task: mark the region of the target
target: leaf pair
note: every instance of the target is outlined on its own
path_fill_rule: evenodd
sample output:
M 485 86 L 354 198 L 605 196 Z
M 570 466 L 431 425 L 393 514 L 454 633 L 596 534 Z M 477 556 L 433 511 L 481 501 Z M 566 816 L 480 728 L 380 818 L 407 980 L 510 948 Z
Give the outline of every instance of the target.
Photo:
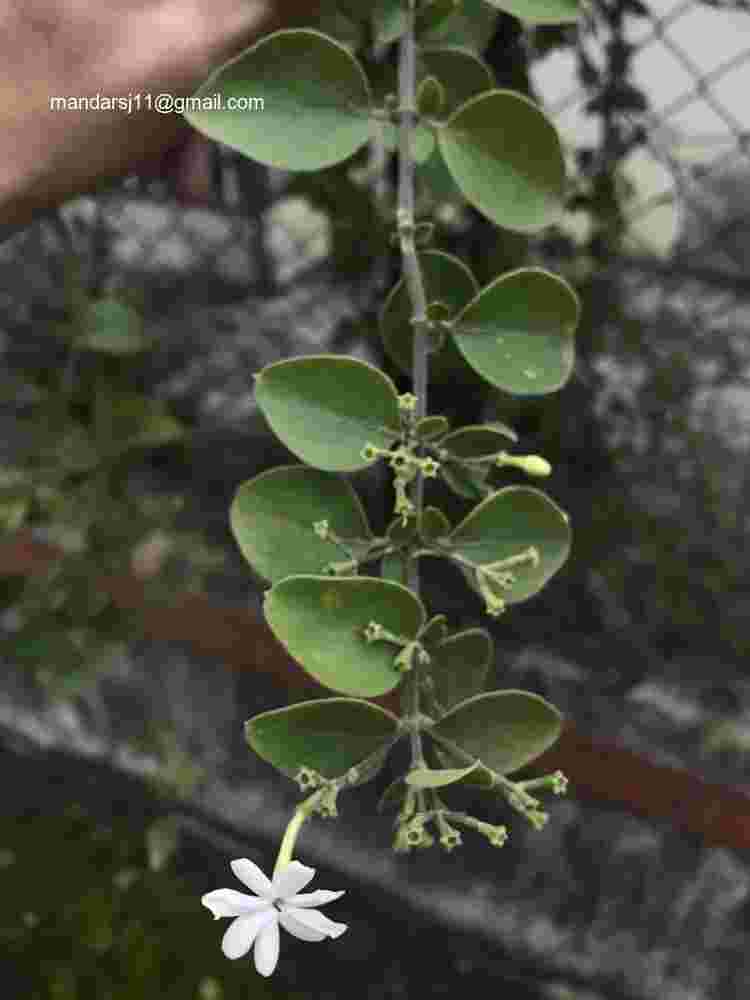
M 264 612 L 275 635 L 311 675 L 329 688 L 351 696 L 374 697 L 394 689 L 401 679 L 392 662 L 398 650 L 384 642 L 366 643 L 361 636 L 368 623 L 374 620 L 392 633 L 412 642 L 425 624 L 427 615 L 420 599 L 398 582 L 370 577 L 337 578 L 321 575 L 326 563 L 342 558 L 339 547 L 314 533 L 313 522 L 326 519 L 337 537 L 373 537 L 364 511 L 351 485 L 342 478 L 300 466 L 285 466 L 265 472 L 240 486 L 230 510 L 230 524 L 243 554 L 258 573 L 275 584 L 265 595 Z M 444 539 L 446 551 L 477 564 L 491 564 L 515 555 L 532 544 L 539 553 L 538 565 L 525 567 L 505 593 L 507 603 L 522 602 L 537 593 L 563 564 L 571 547 L 568 516 L 541 492 L 532 488 L 511 485 L 493 494 L 471 511 Z M 476 661 L 485 659 L 479 650 Z
M 334 698 L 311 701 L 259 714 L 245 724 L 246 739 L 255 753 L 292 779 L 302 767 L 311 768 L 327 779 L 339 777 L 368 758 L 375 758 L 374 767 L 359 776 L 365 779 L 375 777 L 393 745 L 402 735 L 397 717 L 377 705 L 356 699 Z M 463 768 L 413 772 L 407 777 L 407 782 L 418 787 L 439 787 L 465 780 L 486 786 L 490 783 L 487 768 L 503 775 L 517 771 L 549 748 L 560 735 L 561 714 L 540 696 L 523 691 L 507 690 L 478 695 L 461 702 L 430 730 L 451 741 L 482 762 Z
M 282 30 L 264 38 L 212 74 L 193 96 L 196 104 L 185 116 L 196 129 L 266 165 L 297 171 L 317 171 L 346 160 L 365 145 L 373 134 L 374 102 L 371 86 L 361 65 L 345 46 L 316 30 Z M 561 216 L 565 184 L 565 165 L 560 142 L 553 125 L 529 98 L 508 90 L 490 89 L 468 98 L 435 128 L 435 138 L 446 166 L 465 199 L 499 226 L 523 233 L 534 233 L 556 221 Z M 421 124 L 421 132 L 429 137 L 430 128 Z M 220 108 L 212 98 L 220 94 Z M 424 143 L 423 154 L 431 152 Z

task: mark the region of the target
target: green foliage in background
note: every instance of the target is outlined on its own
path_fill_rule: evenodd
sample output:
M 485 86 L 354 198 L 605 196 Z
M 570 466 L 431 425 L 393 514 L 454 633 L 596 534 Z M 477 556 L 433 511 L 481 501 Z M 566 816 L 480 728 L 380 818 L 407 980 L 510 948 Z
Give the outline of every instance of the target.
M 199 535 L 176 527 L 175 520 L 186 498 L 138 493 L 128 481 L 129 470 L 152 448 L 189 441 L 190 430 L 173 416 L 165 404 L 134 389 L 128 362 L 153 346 L 144 333 L 140 312 L 125 294 L 89 297 L 79 279 L 76 261 L 69 261 L 66 290 L 68 320 L 49 329 L 49 337 L 66 344 L 66 364 L 53 372 L 32 367 L 3 376 L 4 391 L 28 402 L 16 422 L 22 445 L 10 465 L 0 466 L 0 539 L 9 540 L 21 529 L 34 529 L 36 537 L 62 548 L 64 554 L 41 573 L 0 579 L 0 603 L 14 615 L 11 630 L 0 643 L 0 653 L 31 671 L 53 697 L 68 697 L 83 688 L 139 630 L 139 613 L 119 609 L 101 585 L 102 578 L 134 572 L 142 578 L 145 600 L 167 605 L 176 593 L 200 590 L 206 573 L 223 564 L 223 556 Z
M 70 806 L 61 816 L 35 812 L 4 819 L 0 825 L 0 876 L 4 888 L 0 900 L 0 947 L 4 996 L 27 1000 L 301 1000 L 302 994 L 284 992 L 261 980 L 249 981 L 244 963 L 228 965 L 205 930 L 205 914 L 196 907 L 195 887 L 171 870 L 172 830 L 164 819 L 152 824 L 145 836 L 119 820 L 106 826 L 89 818 L 78 806 Z

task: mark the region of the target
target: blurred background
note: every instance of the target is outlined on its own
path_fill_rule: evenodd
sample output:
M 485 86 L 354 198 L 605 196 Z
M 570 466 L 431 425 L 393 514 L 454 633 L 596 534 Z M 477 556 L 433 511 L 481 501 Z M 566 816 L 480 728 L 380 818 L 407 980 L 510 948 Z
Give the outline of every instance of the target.
M 467 48 L 484 58 L 498 83 L 539 100 L 560 131 L 568 159 L 569 190 L 563 222 L 534 240 L 500 230 L 462 202 L 435 164 L 420 174 L 418 213 L 436 222 L 435 247 L 462 257 L 481 285 L 514 266 L 539 264 L 566 277 L 583 299 L 575 375 L 553 396 L 516 400 L 489 387 L 465 368 L 430 385 L 430 411 L 446 413 L 456 425 L 498 419 L 516 427 L 522 452 L 543 454 L 554 468 L 543 489 L 572 516 L 572 558 L 538 596 L 491 623 L 459 575 L 431 560 L 423 591 L 429 611 L 447 613 L 451 627 L 483 625 L 497 641 L 490 686 L 536 690 L 565 712 L 569 736 L 544 759 L 569 775 L 569 795 L 549 802 L 550 822 L 537 834 L 495 802 L 473 804 L 489 822 L 509 822 L 510 840 L 500 853 L 468 833 L 459 852 L 393 855 L 391 818 L 374 810 L 395 769 L 339 800 L 339 820 L 314 819 L 301 836 L 298 855 L 320 871 L 315 885 L 348 890 L 329 915 L 351 925 L 345 936 L 313 948 L 286 935 L 274 978 L 262 981 L 249 959 L 229 963 L 220 952 L 222 928 L 199 903 L 202 892 L 235 884 L 228 860 L 248 856 L 269 872 L 299 791 L 246 748 L 241 724 L 255 713 L 325 693 L 283 654 L 261 619 L 262 582 L 244 562 L 229 531 L 228 509 L 238 485 L 263 469 L 295 460 L 271 435 L 253 401 L 252 375 L 265 365 L 292 355 L 339 352 L 374 362 L 405 392 L 410 386 L 379 338 L 378 313 L 401 268 L 391 243 L 395 165 L 370 149 L 318 175 L 288 175 L 214 147 L 211 189 L 198 204 L 166 180 L 131 178 L 101 194 L 72 201 L 0 246 L 0 765 L 4 792 L 0 823 L 0 964 L 7 997 L 49 1000 L 342 996 L 354 989 L 374 998 L 455 992 L 560 1000 L 740 1000 L 750 984 L 750 802 L 746 794 L 750 740 L 750 464 L 750 160 L 750 10 L 746 3 L 593 0 L 581 26 L 529 28 L 478 0 L 465 4 L 427 40 Z M 375 531 L 383 531 L 393 501 L 387 476 L 375 471 L 353 476 Z M 330 2 L 317 25 L 361 55 L 362 30 Z M 387 85 L 396 49 L 380 46 L 366 67 Z M 432 483 L 432 500 L 457 519 L 472 506 Z M 504 471 L 497 484 L 524 480 Z

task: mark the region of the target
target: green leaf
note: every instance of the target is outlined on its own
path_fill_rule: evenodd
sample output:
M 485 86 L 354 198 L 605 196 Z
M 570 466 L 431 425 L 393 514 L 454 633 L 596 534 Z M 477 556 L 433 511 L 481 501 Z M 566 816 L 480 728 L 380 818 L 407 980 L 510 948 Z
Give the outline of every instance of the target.
M 480 760 L 475 768 L 468 772 L 461 782 L 462 785 L 483 788 L 490 788 L 494 787 L 492 772 Z M 432 752 L 440 764 L 446 769 L 450 769 L 453 764 L 459 765 L 462 761 L 455 755 L 439 747 L 437 743 L 433 742 L 431 748 Z
M 486 680 L 493 653 L 493 644 L 490 634 L 482 629 L 474 628 L 453 634 L 443 640 L 430 650 L 432 661 L 429 667 L 435 688 L 435 698 L 446 710 L 483 690 Z
M 29 512 L 32 499 L 29 486 L 15 486 L 13 487 L 0 487 L 0 534 L 7 533 L 14 533 L 21 528 Z
M 104 298 L 89 302 L 82 334 L 76 340 L 76 346 L 119 356 L 125 356 L 138 353 L 150 347 L 152 341 L 145 335 L 141 317 L 133 307 L 115 298 Z
M 420 36 L 421 43 L 439 43 L 445 45 L 454 45 L 466 47 L 479 52 L 486 48 L 495 32 L 498 16 L 497 12 L 485 4 L 484 0 L 462 0 L 460 8 L 450 16 L 440 20 L 435 26 L 423 32 Z
M 420 8 L 417 12 L 415 24 L 415 35 L 419 39 L 434 31 L 438 30 L 444 21 L 456 12 L 461 5 L 461 0 L 432 0 L 429 4 Z
M 344 45 L 315 30 L 281 30 L 265 37 L 211 74 L 194 96 L 211 99 L 217 93 L 221 99 L 221 109 L 209 108 L 186 112 L 185 117 L 199 131 L 268 166 L 300 171 L 316 171 L 347 159 L 369 140 L 371 96 L 367 79 L 361 66 Z M 254 98 L 265 102 L 251 110 L 229 110 L 226 103 L 232 98 Z
M 482 767 L 481 762 L 477 760 L 472 764 L 463 768 L 440 769 L 418 768 L 411 770 L 406 777 L 406 784 L 418 788 L 439 788 L 459 782 L 473 772 Z
M 430 645 L 443 640 L 446 636 L 448 631 L 447 624 L 447 616 L 440 614 L 431 618 L 424 627 L 420 636 L 420 640 L 423 645 Z
M 429 158 L 423 163 L 416 165 L 416 175 L 422 186 L 426 187 L 431 197 L 438 203 L 445 202 L 463 205 L 465 202 L 462 194 L 447 166 L 441 152 L 438 144 Z
M 371 464 L 360 455 L 366 443 L 386 449 L 400 436 L 400 417 L 397 391 L 391 379 L 372 365 L 355 359 L 332 355 L 315 355 L 284 360 L 264 368 L 256 378 L 256 401 L 275 434 L 296 455 L 306 463 L 322 470 L 344 472 L 355 471 Z
M 456 494 L 470 500 L 481 500 L 485 496 L 482 488 L 488 477 L 488 470 L 480 467 L 469 471 L 455 462 L 441 461 L 439 475 Z
M 526 486 L 508 486 L 490 495 L 471 511 L 449 536 L 452 551 L 477 564 L 490 564 L 518 554 L 533 545 L 539 553 L 539 564 L 535 568 L 529 563 L 510 569 L 516 580 L 502 593 L 507 604 L 525 601 L 538 592 L 566 561 L 570 548 L 569 517 L 541 491 Z
M 428 302 L 441 301 L 451 310 L 451 316 L 455 316 L 477 294 L 478 286 L 469 269 L 456 257 L 437 251 L 426 251 L 417 254 Z M 380 330 L 385 350 L 403 372 L 411 375 L 413 345 L 412 308 L 407 286 L 403 277 L 391 290 L 381 311 Z M 430 378 L 434 381 L 450 379 L 474 380 L 475 376 L 449 337 L 440 351 L 430 357 Z
M 318 683 L 345 694 L 364 697 L 376 697 L 392 690 L 401 682 L 401 675 L 392 664 L 400 649 L 395 644 L 383 641 L 367 642 L 362 634 L 369 623 L 375 621 L 392 633 L 412 642 L 425 620 L 425 611 L 420 601 L 411 591 L 397 583 L 369 577 L 336 578 L 310 575 L 287 577 L 265 594 L 264 611 L 271 630 L 288 651 Z
M 518 440 L 518 436 L 511 428 L 499 422 L 490 424 L 480 425 L 468 425 L 451 432 L 440 441 L 440 448 L 444 448 L 457 458 L 477 458 L 490 457 L 502 450 L 507 450 L 508 439 L 515 444 Z
M 403 576 L 403 560 L 401 556 L 395 553 L 384 556 L 381 562 L 381 579 L 391 581 L 398 583 L 404 583 Z
M 450 424 L 446 417 L 439 415 L 430 415 L 422 418 L 417 422 L 415 430 L 420 440 L 425 441 L 430 441 L 443 436 L 450 430 Z
M 471 98 L 495 87 L 495 81 L 491 70 L 483 60 L 468 50 L 456 46 L 432 47 L 420 47 L 418 54 L 418 64 L 423 78 L 436 77 L 444 91 L 444 99 L 440 110 L 443 115 L 451 114 L 459 106 Z
M 124 390 L 101 379 L 96 390 L 93 413 L 95 435 L 99 447 L 110 454 L 134 447 L 154 447 L 181 439 L 185 433 L 183 426 L 168 412 L 167 405 L 162 401 Z
M 581 15 L 582 11 L 580 0 L 485 0 L 485 2 L 498 9 L 511 14 L 524 22 L 534 24 L 557 24 L 576 22 Z
M 292 779 L 304 765 L 327 778 L 339 777 L 383 746 L 385 751 L 398 735 L 398 719 L 390 712 L 369 702 L 346 698 L 333 698 L 308 701 L 262 713 L 245 722 L 245 736 L 250 747 L 263 759 Z
M 230 526 L 243 555 L 260 575 L 273 583 L 289 575 L 304 573 L 321 573 L 328 562 L 345 560 L 345 553 L 333 542 L 321 539 L 313 530 L 313 523 L 326 519 L 332 531 L 340 537 L 372 538 L 372 534 L 362 504 L 349 482 L 341 477 L 302 466 L 283 466 L 268 470 L 245 482 L 238 488 L 230 508 Z
M 361 47 L 364 41 L 364 26 L 360 18 L 352 18 L 348 12 L 337 9 L 342 5 L 333 3 L 332 0 L 328 0 L 322 5 L 316 20 L 316 27 L 319 31 L 346 46 L 349 50 L 354 51 Z
M 419 528 L 419 532 L 422 539 L 428 544 L 434 539 L 440 537 L 447 536 L 451 530 L 451 526 L 450 522 L 444 513 L 440 509 L 429 506 L 424 508 L 421 513 Z
M 427 124 L 417 123 L 414 133 L 413 148 L 414 162 L 418 164 L 424 163 L 432 154 L 436 147 L 435 130 Z M 393 152 L 399 149 L 399 127 L 392 122 L 384 122 L 381 134 L 383 143 L 386 150 Z
M 466 199 L 483 214 L 500 227 L 523 233 L 534 233 L 557 221 L 562 213 L 565 178 L 565 165 L 559 138 L 553 124 L 534 103 L 523 95 L 507 90 L 491 90 L 472 98 L 459 107 L 437 131 L 439 147 L 449 171 Z
M 411 516 L 405 525 L 400 516 L 393 519 L 388 526 L 387 531 L 387 536 L 390 542 L 396 545 L 401 546 L 410 543 L 415 539 L 417 531 L 416 518 Z
M 379 45 L 388 45 L 398 40 L 405 33 L 408 23 L 406 8 L 401 0 L 372 0 L 371 21 L 375 42 Z
M 514 395 L 539 395 L 555 391 L 563 386 L 573 371 L 575 356 L 575 333 L 580 317 L 580 302 L 575 292 L 563 279 L 540 268 L 522 268 L 500 276 L 487 286 L 455 317 L 452 335 L 464 358 L 479 375 L 492 385 Z
M 417 109 L 420 116 L 434 118 L 441 112 L 445 103 L 445 89 L 435 76 L 427 75 L 420 82 L 417 89 Z
M 489 768 L 502 775 L 517 771 L 547 750 L 559 737 L 562 727 L 562 716 L 556 708 L 538 695 L 520 690 L 504 690 L 477 695 L 457 705 L 437 722 L 429 731 L 450 740 L 471 756 L 479 759 Z

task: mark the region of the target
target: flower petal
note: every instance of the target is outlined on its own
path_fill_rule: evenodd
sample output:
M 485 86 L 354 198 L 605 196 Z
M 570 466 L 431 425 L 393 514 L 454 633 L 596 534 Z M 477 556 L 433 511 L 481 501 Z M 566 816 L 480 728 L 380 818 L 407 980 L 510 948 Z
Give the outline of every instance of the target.
M 215 919 L 222 917 L 233 917 L 256 912 L 261 909 L 266 909 L 272 905 L 268 900 L 236 891 L 232 889 L 222 888 L 205 894 L 201 899 L 201 903 L 211 910 Z
M 273 889 L 277 898 L 283 899 L 296 893 L 303 888 L 314 878 L 316 870 L 297 861 L 291 861 L 284 869 L 274 876 L 273 883 Z
M 279 913 L 279 921 L 282 927 L 289 933 L 301 940 L 306 941 L 322 941 L 326 936 L 325 932 L 312 929 L 294 918 L 287 910 L 282 909 Z
M 289 914 L 296 921 L 302 924 L 309 929 L 321 932 L 328 936 L 335 938 L 341 935 L 348 929 L 348 925 L 332 921 L 325 915 L 314 909 L 303 908 L 282 904 L 282 911 Z
M 277 911 L 273 908 L 269 908 L 257 913 L 236 917 L 230 925 L 224 935 L 221 946 L 224 954 L 228 959 L 238 959 L 247 953 L 258 935 L 269 923 L 277 924 Z
M 292 906 L 303 907 L 315 907 L 324 905 L 337 899 L 346 892 L 344 891 L 317 890 L 310 893 L 305 893 L 284 898 L 284 903 Z
M 230 867 L 237 878 L 257 895 L 269 900 L 273 899 L 275 894 L 271 882 L 258 866 L 247 858 L 241 858 L 231 862 Z
M 266 977 L 272 974 L 277 964 L 279 955 L 279 943 L 278 911 L 274 911 L 274 919 L 265 924 L 255 940 L 254 951 L 254 959 L 257 972 Z

